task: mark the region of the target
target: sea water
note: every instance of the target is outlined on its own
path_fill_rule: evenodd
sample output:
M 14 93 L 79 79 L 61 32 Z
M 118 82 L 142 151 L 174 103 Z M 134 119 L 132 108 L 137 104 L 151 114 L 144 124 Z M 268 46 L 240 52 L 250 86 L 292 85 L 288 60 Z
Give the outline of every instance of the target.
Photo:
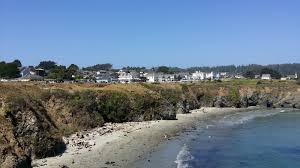
M 260 110 L 256 111 L 244 112 L 223 116 L 203 122 L 199 122 L 196 130 L 189 130 L 161 147 L 160 149 L 152 153 L 145 159 L 138 162 L 134 167 L 165 168 L 173 167 L 182 168 L 300 168 L 300 111 L 288 110 Z

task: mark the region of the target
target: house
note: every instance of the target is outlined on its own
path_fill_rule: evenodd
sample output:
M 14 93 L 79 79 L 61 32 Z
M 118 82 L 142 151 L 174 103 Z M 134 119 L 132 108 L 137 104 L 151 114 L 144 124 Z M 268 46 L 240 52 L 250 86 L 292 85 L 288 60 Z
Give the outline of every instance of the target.
M 239 74 L 238 74 L 233 77 L 236 79 L 244 79 L 244 76 L 243 76 Z
M 187 72 L 181 72 L 174 74 L 175 80 L 176 81 L 192 81 L 193 79 L 191 74 Z
M 109 73 L 108 71 L 100 70 L 101 71 L 97 71 L 95 75 L 96 82 L 99 83 L 110 83 L 112 82 L 112 78 Z
M 42 81 L 44 78 L 41 76 L 34 74 L 29 74 L 25 76 L 23 76 L 21 77 L 16 80 L 23 82 L 34 81 Z
M 40 68 L 36 69 L 35 70 L 35 74 L 39 76 L 44 77 L 46 76 L 46 73 L 44 69 Z
M 262 80 L 271 80 L 272 79 L 270 74 L 262 74 L 261 77 Z
M 31 67 L 25 67 L 21 68 L 20 72 L 20 76 L 23 77 L 30 75 L 35 75 L 36 74 L 33 68 Z
M 109 76 L 104 76 L 100 77 L 97 77 L 96 79 L 96 83 L 111 83 L 112 82 L 112 78 Z
M 97 70 L 96 75 L 100 76 L 98 75 L 107 75 L 108 73 L 108 71 L 102 70 L 98 71 Z
M 148 73 L 144 74 L 144 77 L 146 77 L 148 83 L 154 83 L 158 82 L 158 74 L 157 74 L 153 72 L 152 73 Z
M 199 71 L 195 71 L 197 72 L 192 73 L 192 79 L 195 80 L 202 80 L 206 79 L 206 73 Z
M 43 80 L 43 76 L 40 75 L 44 75 L 46 74 L 41 72 L 45 70 L 37 69 L 32 68 L 34 67 L 22 67 L 20 71 L 20 75 L 21 77 L 16 80 L 19 81 L 39 81 Z
M 260 79 L 262 77 L 259 75 L 255 75 L 254 78 L 256 79 Z
M 118 79 L 120 83 L 128 83 L 140 81 L 140 73 L 138 73 L 135 71 L 125 71 L 121 70 L 117 73 L 119 74 Z
M 102 70 L 96 72 L 92 75 L 95 79 L 96 83 L 117 83 L 118 81 L 113 73 L 113 72 Z
M 280 81 L 281 80 L 282 81 L 286 81 L 288 79 L 285 77 L 281 77 Z
M 175 75 L 173 74 L 164 74 L 165 83 L 166 82 L 174 82 L 175 80 Z
M 221 74 L 219 73 L 211 72 L 207 72 L 195 71 L 197 72 L 192 73 L 192 77 L 190 77 L 194 80 L 207 80 L 205 79 L 212 80 L 217 80 L 221 78 Z M 223 73 L 223 75 L 226 75 L 226 73 Z
M 81 78 L 88 80 L 95 77 L 95 72 L 89 71 L 79 71 L 79 75 L 83 77 Z
M 220 72 L 219 75 L 220 73 L 220 78 L 229 78 L 229 76 L 228 72 Z
M 162 83 L 169 82 L 175 82 L 175 76 L 172 74 L 164 74 L 160 73 L 159 75 L 158 73 L 158 82 Z
M 218 73 L 212 72 L 208 72 L 210 73 L 206 73 L 206 79 L 213 80 L 218 80 L 220 78 L 220 74 Z
M 290 80 L 298 79 L 297 73 L 294 74 L 296 75 L 289 75 L 288 74 L 287 79 Z

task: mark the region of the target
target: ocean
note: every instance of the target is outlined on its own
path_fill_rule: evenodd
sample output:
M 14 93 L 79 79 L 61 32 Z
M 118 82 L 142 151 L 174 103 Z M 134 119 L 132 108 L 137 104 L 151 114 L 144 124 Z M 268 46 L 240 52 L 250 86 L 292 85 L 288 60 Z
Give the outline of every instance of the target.
M 249 168 L 300 168 L 300 111 L 277 109 L 266 110 L 253 111 L 237 113 L 224 116 L 219 116 L 210 120 L 204 121 L 200 121 L 198 125 L 194 128 L 186 131 L 177 137 L 162 145 L 155 151 L 145 158 L 137 162 L 134 167 L 159 168 Z

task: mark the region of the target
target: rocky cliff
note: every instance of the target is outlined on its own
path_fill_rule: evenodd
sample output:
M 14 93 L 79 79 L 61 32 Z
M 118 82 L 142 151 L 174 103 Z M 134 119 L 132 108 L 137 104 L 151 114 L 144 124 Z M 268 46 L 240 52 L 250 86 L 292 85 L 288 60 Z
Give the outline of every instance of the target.
M 50 85 L 39 83 L 20 84 L 16 83 L 0 84 L 0 167 L 6 168 L 13 167 L 31 167 L 31 159 L 40 158 L 57 155 L 64 151 L 65 145 L 61 138 L 81 130 L 90 129 L 102 125 L 106 122 L 116 122 L 137 121 L 169 119 L 176 119 L 176 113 L 187 113 L 191 110 L 205 106 L 224 107 L 241 107 L 256 106 L 277 107 L 300 108 L 300 86 L 293 82 L 283 82 L 275 81 L 271 82 L 243 81 L 233 81 L 229 82 L 209 82 L 193 84 L 141 84 L 119 85 L 109 85 L 105 86 L 72 84 Z

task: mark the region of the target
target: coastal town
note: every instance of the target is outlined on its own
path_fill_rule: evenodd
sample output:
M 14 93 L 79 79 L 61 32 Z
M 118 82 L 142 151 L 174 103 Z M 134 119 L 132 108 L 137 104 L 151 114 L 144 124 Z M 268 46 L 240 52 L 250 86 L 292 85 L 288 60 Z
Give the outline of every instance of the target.
M 219 81 L 237 79 L 246 79 L 269 80 L 297 80 L 298 76 L 297 72 L 290 74 L 282 75 L 278 72 L 269 68 L 263 68 L 258 71 L 247 71 L 244 73 L 235 72 L 199 70 L 191 70 L 176 68 L 178 69 L 172 71 L 170 67 L 163 66 L 147 69 L 143 67 L 126 67 L 119 69 L 113 69 L 111 64 L 98 64 L 94 66 L 86 68 L 80 68 L 76 65 L 72 64 L 67 68 L 65 66 L 59 65 L 52 61 L 43 61 L 37 66 L 23 66 L 18 59 L 11 63 L 1 63 L 5 65 L 16 63 L 15 75 L 10 77 L 0 74 L 0 82 L 18 82 L 41 81 L 49 83 L 99 83 L 104 84 L 119 83 L 123 84 L 132 83 L 171 83 L 178 82 L 180 83 L 204 81 Z

